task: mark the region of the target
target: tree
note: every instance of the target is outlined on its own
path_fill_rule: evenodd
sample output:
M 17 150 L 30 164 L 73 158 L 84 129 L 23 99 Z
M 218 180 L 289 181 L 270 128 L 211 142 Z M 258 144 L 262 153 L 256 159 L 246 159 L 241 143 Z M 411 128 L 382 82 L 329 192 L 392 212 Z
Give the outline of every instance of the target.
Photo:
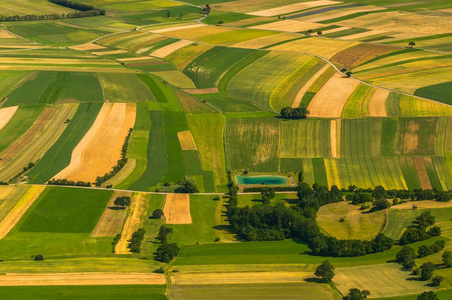
M 322 31 L 318 31 L 317 34 L 318 36 L 319 34 L 319 36 L 323 34 Z
M 434 226 L 430 228 L 427 233 L 430 237 L 439 236 L 441 235 L 441 228 L 437 226 Z
M 375 200 L 372 205 L 372 209 L 373 211 L 377 211 L 385 209 L 391 206 L 390 202 L 385 199 L 377 199 L 379 200 Z
M 367 290 L 362 290 L 362 291 L 357 288 L 353 288 L 351 289 L 350 289 L 348 294 L 341 299 L 346 300 L 359 300 L 366 299 L 370 294 L 371 293 Z
M 442 256 L 442 260 L 446 268 L 452 267 L 452 252 L 450 251 L 445 251 Z
M 411 48 L 417 44 L 413 41 L 410 41 L 408 45 L 411 47 L 409 48 Z
M 263 204 L 269 204 L 271 199 L 273 199 L 275 196 L 275 192 L 274 188 L 268 187 L 264 187 L 261 192 L 262 200 L 263 200 Z
M 169 18 L 170 18 L 171 12 L 170 14 L 170 10 L 167 10 L 166 13 L 166 17 Z
M 224 25 L 224 21 L 220 20 L 219 22 L 218 20 L 218 24 L 220 27 L 223 23 Z
M 348 71 L 344 74 L 346 74 L 347 78 L 350 78 L 353 73 L 350 71 Z
M 287 119 L 304 119 L 309 112 L 306 107 L 302 106 L 298 108 L 293 108 L 288 106 L 281 109 L 280 113 L 282 118 Z
M 120 206 L 124 209 L 126 207 L 130 205 L 131 201 L 130 197 L 125 196 L 123 197 L 117 197 L 114 201 L 114 205 L 116 206 Z
M 432 254 L 433 253 L 431 249 L 429 249 L 431 248 L 425 245 L 421 245 L 418 250 L 418 256 L 421 258 Z
M 444 278 L 441 276 L 434 276 L 432 279 L 432 283 L 434 286 L 438 286 L 440 285 Z
M 312 28 L 311 30 L 310 28 L 307 32 L 308 34 L 312 34 L 313 32 Z
M 333 265 L 327 260 L 324 260 L 321 265 L 317 266 L 316 270 L 314 275 L 321 278 L 325 282 L 331 282 L 334 276 L 335 276 L 334 269 L 335 269 Z
M 195 193 L 199 192 L 199 191 L 194 180 L 191 178 L 186 178 L 186 180 L 182 181 L 181 185 L 174 191 L 177 193 Z
M 415 261 L 413 256 L 407 256 L 402 263 L 403 266 L 407 269 L 411 271 L 412 270 L 413 270 L 416 265 Z
M 153 219 L 159 219 L 163 217 L 164 216 L 164 212 L 160 209 L 157 209 L 153 211 L 152 216 Z
M 422 264 L 420 268 L 421 272 L 421 279 L 425 281 L 430 279 L 431 277 L 432 279 L 433 273 L 435 268 L 433 263 L 432 262 L 428 262 L 423 264 Z
M 438 300 L 438 298 L 436 294 L 434 292 L 430 291 L 428 292 L 424 292 L 416 298 L 418 299 L 416 300 Z
M 43 261 L 44 259 L 43 255 L 39 254 L 34 256 L 34 261 Z

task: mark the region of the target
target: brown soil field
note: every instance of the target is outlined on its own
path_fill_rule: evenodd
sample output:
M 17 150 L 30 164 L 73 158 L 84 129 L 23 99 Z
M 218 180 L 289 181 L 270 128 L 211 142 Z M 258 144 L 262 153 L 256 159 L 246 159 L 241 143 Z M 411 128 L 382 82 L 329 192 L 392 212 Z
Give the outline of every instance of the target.
M 107 206 L 102 215 L 98 221 L 95 227 L 90 236 L 95 237 L 114 236 L 120 233 L 123 227 L 124 221 L 127 215 L 127 209 L 122 209 L 114 206 L 114 201 L 117 197 L 121 197 L 126 196 L 131 197 L 132 193 L 131 192 L 115 191 Z
M 159 58 L 163 58 L 180 49 L 193 43 L 192 41 L 185 40 L 181 40 L 177 42 L 176 42 L 161 48 L 151 53 L 150 56 L 154 56 Z
M 348 48 L 339 52 L 330 58 L 332 62 L 339 65 L 343 67 L 347 67 L 352 68 L 357 66 L 367 61 L 379 56 L 384 55 L 388 53 L 400 50 L 401 49 L 395 47 L 386 45 L 366 44 L 358 44 L 358 45 Z
M 127 51 L 123 50 L 113 50 L 109 51 L 103 51 L 91 52 L 92 54 L 97 55 L 109 55 L 120 54 L 127 53 Z
M 313 273 L 308 272 L 273 271 L 275 272 L 239 272 L 217 273 L 173 273 L 171 280 L 172 284 L 177 284 L 181 285 L 186 284 L 242 284 L 265 283 L 303 282 L 306 278 L 314 278 Z
M 43 192 L 46 187 L 44 186 L 32 186 L 26 193 L 17 203 L 7 215 L 1 220 L 0 225 L 0 239 L 6 236 L 12 228 L 13 228 L 23 215 L 39 196 Z
M 156 33 L 162 33 L 172 31 L 188 29 L 192 29 L 194 28 L 208 26 L 204 24 L 193 24 L 195 25 L 190 25 L 180 26 L 170 27 L 161 29 L 151 30 L 151 32 Z
M 452 202 L 440 202 L 424 200 L 425 201 L 410 201 L 402 204 L 396 205 L 391 207 L 391 209 L 407 209 L 411 210 L 413 209 L 413 205 L 417 206 L 417 209 L 428 209 L 445 208 L 452 207 Z
M 0 154 L 2 161 L 7 161 L 14 157 L 17 153 L 26 148 L 45 127 L 48 123 L 53 117 L 56 111 L 55 108 L 45 108 L 44 110 L 28 131 L 10 146 L 1 153 Z
M 297 108 L 299 107 L 303 97 L 313 83 L 331 66 L 328 64 L 325 65 L 325 66 L 314 75 L 309 80 L 300 90 L 297 94 L 294 101 L 292 105 L 292 108 Z
M 306 31 L 313 28 L 317 27 L 322 26 L 321 24 L 311 23 L 313 22 L 308 22 L 293 20 L 283 20 L 285 21 L 280 21 L 251 27 L 249 28 L 257 29 L 274 30 L 278 31 L 293 32 L 297 32 Z
M 323 117 L 340 118 L 346 102 L 350 96 L 359 84 L 359 81 L 345 77 L 339 73 L 335 73 L 332 77 L 313 98 L 308 107 L 310 114 L 307 116 L 314 117 Z
M 249 14 L 253 15 L 266 17 L 267 16 L 273 16 L 286 14 L 297 11 L 303 10 L 320 6 L 332 5 L 342 3 L 337 1 L 320 0 L 318 1 L 312 1 L 293 4 L 283 6 L 270 9 L 262 10 L 249 13 Z
M 369 115 L 373 117 L 383 117 L 387 116 L 386 105 L 386 100 L 390 92 L 387 90 L 381 89 L 377 89 L 374 93 L 369 103 Z
M 413 156 L 413 161 L 421 183 L 422 189 L 432 189 L 432 188 L 428 175 L 427 171 L 425 166 L 423 157 L 418 156 L 414 157 Z
M 192 222 L 190 211 L 190 199 L 189 194 L 177 194 L 167 194 L 163 211 L 164 211 L 164 215 L 166 219 L 166 224 L 191 224 Z
M 85 44 L 69 47 L 71 49 L 83 51 L 94 50 L 105 49 L 105 47 L 96 44 L 90 43 L 86 43 L 88 44 Z
M 419 124 L 412 120 L 410 121 L 409 122 L 408 127 L 405 133 L 403 143 L 403 153 L 407 154 L 408 153 L 412 153 L 416 151 L 418 149 L 419 143 L 418 141 L 419 139 L 417 132 L 418 132 L 420 128 Z
M 178 137 L 181 147 L 182 150 L 197 150 L 197 148 L 192 135 L 190 131 L 188 130 L 186 131 L 178 132 Z
M 9 122 L 16 112 L 18 108 L 18 106 L 12 106 L 14 107 L 9 107 L 0 109 L 0 130 Z
M 164 274 L 146 273 L 119 273 L 109 272 L 107 273 L 53 273 L 33 274 L 7 273 L 4 275 L 0 276 L 0 286 L 36 286 L 75 285 L 158 285 L 165 284 L 166 282 Z
M 218 89 L 216 88 L 207 88 L 203 89 L 185 89 L 183 90 L 191 94 L 202 94 L 217 93 L 218 91 Z
M 379 7 L 372 7 L 368 6 L 368 7 L 357 9 L 348 10 L 340 12 L 338 12 L 334 14 L 328 14 L 330 15 L 314 18 L 308 20 L 306 21 L 313 22 L 319 22 L 331 19 L 333 19 L 361 12 L 368 12 L 382 10 L 386 9 L 387 8 Z
M 121 156 L 121 150 L 129 129 L 133 127 L 136 115 L 136 105 L 133 103 L 105 103 L 95 121 L 87 133 L 73 151 L 69 166 L 56 175 L 55 178 L 66 179 L 77 181 L 85 181 L 94 182 L 97 176 L 101 176 L 110 171 L 117 163 Z
M 150 195 L 141 193 L 134 193 L 131 200 L 131 204 L 128 210 L 128 214 L 121 233 L 121 238 L 117 244 L 115 248 L 115 254 L 131 254 L 128 247 L 128 240 L 131 239 L 133 233 L 140 228 L 144 217 L 147 211 L 147 206 Z

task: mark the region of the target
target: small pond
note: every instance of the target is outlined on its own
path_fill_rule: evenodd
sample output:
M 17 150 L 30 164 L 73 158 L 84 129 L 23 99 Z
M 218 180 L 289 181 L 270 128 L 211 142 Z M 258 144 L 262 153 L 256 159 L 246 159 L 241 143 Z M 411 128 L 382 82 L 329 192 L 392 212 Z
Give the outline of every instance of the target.
M 288 184 L 288 181 L 286 177 L 282 176 L 265 175 L 259 176 L 244 176 L 236 175 L 235 178 L 236 178 L 237 184 L 252 185 L 260 185 L 262 182 L 268 185 L 281 185 Z

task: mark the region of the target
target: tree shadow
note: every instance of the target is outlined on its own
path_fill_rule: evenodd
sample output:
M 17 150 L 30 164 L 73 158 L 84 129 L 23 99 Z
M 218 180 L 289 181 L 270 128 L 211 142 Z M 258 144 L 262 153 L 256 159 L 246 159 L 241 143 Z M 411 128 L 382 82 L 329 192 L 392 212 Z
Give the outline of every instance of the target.
M 317 278 L 311 277 L 313 278 L 305 278 L 304 281 L 310 283 L 325 283 L 321 278 Z
M 112 210 L 116 210 L 114 211 L 119 210 L 125 210 L 125 208 L 119 207 L 113 206 L 115 207 L 108 207 L 108 209 Z
M 410 281 L 420 281 L 418 282 L 425 281 L 423 280 L 419 277 L 410 277 L 405 280 Z

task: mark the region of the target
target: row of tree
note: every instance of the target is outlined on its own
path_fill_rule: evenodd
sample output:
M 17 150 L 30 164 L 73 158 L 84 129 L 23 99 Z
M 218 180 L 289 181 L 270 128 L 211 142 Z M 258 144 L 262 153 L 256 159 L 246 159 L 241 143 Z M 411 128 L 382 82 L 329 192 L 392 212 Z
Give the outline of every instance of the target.
M 78 181 L 74 181 L 66 179 L 55 179 L 53 178 L 47 182 L 47 184 L 52 185 L 61 185 L 72 186 L 76 186 L 91 187 L 91 183 L 90 182 Z
M 431 225 L 435 224 L 435 218 L 430 211 L 426 211 L 422 212 L 420 216 L 416 218 L 415 224 L 417 225 L 408 227 L 404 232 L 400 240 L 400 244 L 404 245 L 428 239 L 432 237 L 439 236 L 441 235 L 441 228 L 437 226 L 432 226 L 427 232 L 426 228 Z
M 126 156 L 130 138 L 134 128 L 130 128 L 123 144 L 121 151 L 121 159 L 117 161 L 117 164 L 113 167 L 111 171 L 102 176 L 98 176 L 96 179 L 95 185 L 99 187 L 103 183 L 114 176 L 127 164 L 128 160 Z
M 143 228 L 140 228 L 132 234 L 132 237 L 130 241 L 129 239 L 129 243 L 128 247 L 132 253 L 140 253 L 141 250 L 140 250 L 143 239 L 144 239 L 145 231 Z
M 159 229 L 159 233 L 158 233 L 157 238 L 160 242 L 162 244 L 157 248 L 155 258 L 156 260 L 161 262 L 168 263 L 172 261 L 175 257 L 179 255 L 180 248 L 179 247 L 176 243 L 168 243 L 168 235 L 174 230 L 171 228 L 169 228 L 162 225 Z

